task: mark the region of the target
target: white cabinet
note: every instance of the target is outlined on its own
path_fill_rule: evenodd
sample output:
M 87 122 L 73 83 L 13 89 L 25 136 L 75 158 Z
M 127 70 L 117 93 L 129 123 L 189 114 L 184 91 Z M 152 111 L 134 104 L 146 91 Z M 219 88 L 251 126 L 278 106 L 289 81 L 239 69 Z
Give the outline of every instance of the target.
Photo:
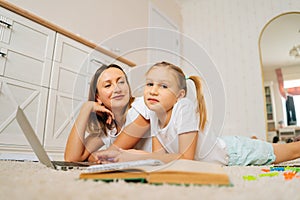
M 47 117 L 45 137 L 45 146 L 47 150 L 54 151 L 63 152 L 67 137 L 73 124 L 73 121 L 76 117 L 83 102 L 87 100 L 88 89 L 89 87 L 89 82 L 94 72 L 99 66 L 99 64 L 95 65 L 94 63 L 90 62 L 92 49 L 80 43 L 60 34 L 57 34 L 51 77 L 48 108 L 47 109 Z
M 0 23 L 0 46 L 1 52 L 5 52 L 2 56 L 1 60 L 0 73 L 3 76 L 32 84 L 48 87 L 49 86 L 50 74 L 53 50 L 54 46 L 55 32 L 38 24 L 4 9 L 5 8 L 0 7 L 0 15 L 2 23 Z M 3 22 L 8 22 L 10 26 L 3 24 Z
M 113 58 L 91 48 L 62 34 L 30 20 L 15 13 L 0 7 L 0 107 L 1 111 L 0 120 L 0 154 L 4 152 L 12 153 L 19 152 L 33 152 L 15 119 L 16 111 L 18 105 L 24 109 L 25 113 L 43 145 L 48 152 L 57 157 L 62 158 L 67 138 L 76 117 L 83 102 L 87 100 L 89 86 L 89 82 L 96 69 L 105 64 L 117 63 L 128 70 L 128 65 L 117 61 Z
M 0 6 L 0 49 L 1 53 L 0 60 L 0 106 L 1 110 L 0 121 L 0 146 L 1 150 L 13 149 L 14 150 L 31 150 L 24 136 L 15 119 L 15 114 L 17 105 L 23 108 L 37 134 L 42 142 L 45 122 L 47 99 L 51 68 L 53 49 L 54 51 L 55 32 L 5 9 Z

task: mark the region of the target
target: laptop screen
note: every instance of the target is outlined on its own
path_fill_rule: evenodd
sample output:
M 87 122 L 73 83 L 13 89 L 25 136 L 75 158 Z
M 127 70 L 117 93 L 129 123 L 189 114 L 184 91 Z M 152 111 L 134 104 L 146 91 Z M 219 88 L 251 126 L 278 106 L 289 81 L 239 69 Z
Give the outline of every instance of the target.
M 47 154 L 39 140 L 35 132 L 30 123 L 23 110 L 18 106 L 16 115 L 16 119 L 25 136 L 32 148 L 37 157 L 38 157 L 39 161 L 48 167 L 55 168 L 53 164 Z

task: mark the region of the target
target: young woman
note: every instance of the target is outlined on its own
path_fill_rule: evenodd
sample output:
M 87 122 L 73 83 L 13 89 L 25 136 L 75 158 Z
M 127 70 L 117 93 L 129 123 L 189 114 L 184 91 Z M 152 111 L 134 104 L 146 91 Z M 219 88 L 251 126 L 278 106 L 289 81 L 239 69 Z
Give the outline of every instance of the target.
M 110 64 L 112 65 L 100 67 L 95 73 L 91 81 L 88 100 L 82 106 L 79 114 L 73 126 L 68 138 L 65 150 L 65 161 L 95 161 L 92 155 L 92 153 L 102 147 L 107 148 L 111 145 L 126 124 L 130 123 L 138 117 L 139 115 L 135 109 L 131 109 L 131 104 L 135 99 L 131 96 L 131 92 L 126 75 L 122 68 L 114 64 Z M 137 148 L 147 151 L 151 150 L 146 139 L 141 141 L 137 144 Z M 138 140 L 131 146 L 133 147 L 138 141 Z M 86 131 L 89 133 L 86 137 Z M 145 134 L 146 130 L 142 133 Z
M 178 67 L 166 62 L 154 64 L 146 74 L 146 84 L 144 92 L 144 102 L 150 111 L 145 110 L 141 102 L 136 102 L 132 104 L 146 119 L 150 119 L 152 140 L 153 153 L 149 153 L 133 150 L 118 150 L 98 152 L 95 157 L 101 162 L 105 162 L 109 159 L 115 162 L 122 161 L 144 159 L 150 158 L 159 159 L 165 162 L 180 158 L 200 160 L 211 162 L 216 162 L 225 165 L 263 165 L 291 160 L 300 157 L 300 142 L 284 144 L 273 144 L 240 136 L 225 136 L 216 138 L 212 138 L 209 134 L 204 132 L 206 121 L 206 109 L 201 84 L 199 77 L 193 76 L 187 78 L 194 81 L 197 92 L 197 106 L 185 97 L 187 91 L 186 86 L 186 78 L 182 70 Z M 122 145 L 122 143 L 118 138 L 115 144 Z M 126 140 L 127 144 L 131 141 Z

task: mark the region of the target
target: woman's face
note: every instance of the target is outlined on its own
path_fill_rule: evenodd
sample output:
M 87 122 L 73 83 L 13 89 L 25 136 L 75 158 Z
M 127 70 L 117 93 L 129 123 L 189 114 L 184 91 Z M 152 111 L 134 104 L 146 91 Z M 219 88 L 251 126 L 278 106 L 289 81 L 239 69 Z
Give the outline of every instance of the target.
M 118 110 L 115 109 L 122 109 L 129 103 L 130 95 L 130 91 L 124 72 L 117 68 L 109 68 L 105 70 L 104 70 L 98 79 L 97 86 L 98 93 L 97 97 L 97 101 L 101 104 L 102 103 L 109 109 L 113 111 L 113 112 Z

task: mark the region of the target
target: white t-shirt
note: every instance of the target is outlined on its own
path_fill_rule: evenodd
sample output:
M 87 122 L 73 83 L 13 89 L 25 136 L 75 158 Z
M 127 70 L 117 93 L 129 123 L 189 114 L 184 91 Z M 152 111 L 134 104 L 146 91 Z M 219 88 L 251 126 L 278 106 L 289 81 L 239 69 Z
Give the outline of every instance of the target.
M 150 119 L 151 124 L 151 136 L 156 136 L 157 138 L 168 153 L 178 153 L 179 149 L 178 143 L 179 135 L 184 133 L 199 131 L 198 135 L 197 151 L 196 149 L 195 160 L 202 160 L 202 161 L 214 162 L 226 165 L 228 162 L 226 146 L 222 139 L 216 137 L 215 138 L 207 134 L 199 131 L 199 116 L 197 112 L 195 104 L 187 98 L 183 98 L 178 101 L 173 107 L 172 114 L 169 122 L 166 127 L 160 128 L 159 121 L 154 111 L 151 111 L 146 106 L 143 99 L 139 99 L 132 105 L 141 115 L 147 119 Z
M 107 129 L 107 135 L 102 134 L 101 136 L 100 136 L 104 144 L 104 147 L 101 147 L 106 149 L 110 146 L 111 146 L 120 133 L 121 131 L 118 134 L 116 128 L 115 128 L 111 130 Z M 146 151 L 151 152 L 152 148 L 151 139 L 151 137 L 147 137 L 145 136 L 148 135 L 150 136 L 150 133 L 146 133 L 144 138 L 143 138 L 136 144 L 134 148 L 137 149 Z M 133 107 L 131 107 L 128 111 L 126 116 L 126 120 L 122 128 L 122 129 L 131 123 L 139 116 L 139 112 Z M 136 100 L 133 102 L 134 103 Z

